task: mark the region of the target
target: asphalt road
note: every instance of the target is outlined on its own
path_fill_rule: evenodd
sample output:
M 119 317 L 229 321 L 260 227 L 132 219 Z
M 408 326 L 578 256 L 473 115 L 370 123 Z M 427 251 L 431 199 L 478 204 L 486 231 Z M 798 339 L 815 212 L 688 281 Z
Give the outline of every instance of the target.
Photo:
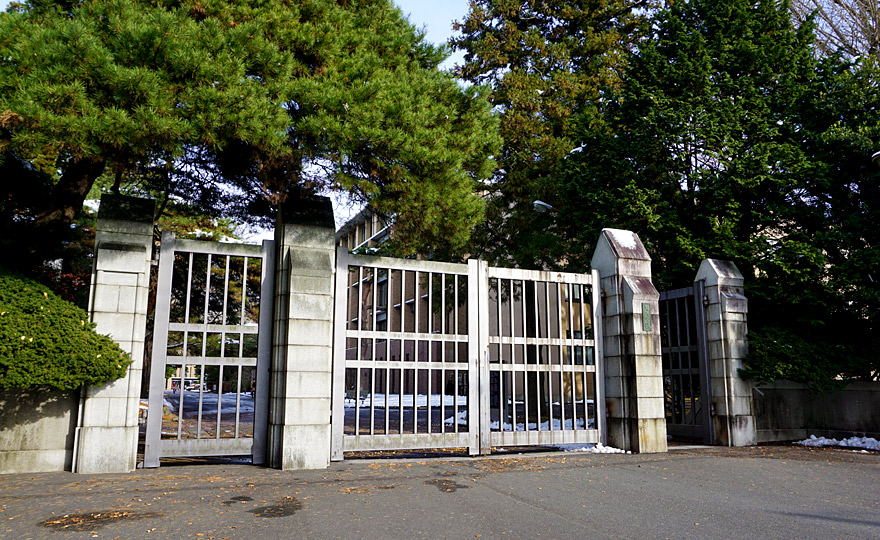
M 840 450 L 776 447 L 740 449 L 678 449 L 663 455 L 600 455 L 562 454 L 496 455 L 488 458 L 348 460 L 323 471 L 279 471 L 235 463 L 170 465 L 125 475 L 82 476 L 64 473 L 0 475 L 0 538 L 70 540 L 85 538 L 124 539 L 158 538 L 233 539 L 452 539 L 723 538 L 880 538 L 880 453 L 863 454 Z

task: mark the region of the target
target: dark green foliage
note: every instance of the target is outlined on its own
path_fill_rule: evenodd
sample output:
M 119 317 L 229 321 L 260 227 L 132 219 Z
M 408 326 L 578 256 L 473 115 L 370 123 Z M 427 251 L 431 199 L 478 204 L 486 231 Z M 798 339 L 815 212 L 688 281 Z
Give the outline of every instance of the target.
M 739 372 L 739 376 L 759 382 L 772 382 L 778 380 L 788 380 L 807 384 L 815 390 L 822 392 L 838 390 L 845 385 L 845 381 L 836 379 L 839 374 L 848 373 L 856 361 L 853 356 L 854 347 L 837 343 L 819 342 L 805 337 L 791 330 L 769 326 L 763 329 L 750 331 L 749 336 L 750 355 L 747 367 Z
M 687 2 L 656 15 L 656 35 L 640 44 L 633 57 L 620 92 L 610 94 L 604 109 L 608 129 L 593 129 L 586 120 L 582 124 L 583 151 L 570 156 L 563 186 L 566 201 L 590 204 L 566 205 L 567 217 L 588 224 L 579 240 L 593 242 L 601 225 L 634 229 L 653 253 L 661 257 L 654 269 L 661 286 L 691 278 L 701 258 L 709 256 L 733 258 L 748 275 L 759 260 L 775 255 L 766 243 L 800 228 L 788 223 L 810 168 L 795 131 L 797 104 L 814 91 L 814 73 L 808 33 L 795 33 L 787 13 L 771 1 L 752 3 L 736 0 L 718 2 Z M 803 253 L 784 253 L 794 259 Z
M 638 0 L 597 0 L 588 2 L 563 0 L 518 1 L 473 0 L 466 18 L 455 26 L 463 34 L 451 40 L 454 47 L 465 50 L 465 63 L 456 71 L 460 77 L 476 84 L 487 84 L 492 88 L 489 97 L 499 116 L 503 147 L 496 157 L 500 168 L 488 190 L 487 222 L 478 227 L 472 252 L 496 264 L 538 267 L 552 264 L 562 256 L 552 234 L 545 233 L 546 220 L 535 219 L 532 204 L 536 198 L 556 204 L 556 194 L 550 179 L 559 163 L 578 142 L 578 135 L 574 130 L 576 118 L 588 119 L 593 126 L 604 123 L 598 106 L 605 89 L 616 87 L 630 47 L 638 32 L 640 21 L 654 2 Z
M 792 376 L 821 385 L 834 376 L 877 377 L 880 366 L 875 350 L 880 334 L 880 284 L 873 275 L 878 273 L 880 171 L 870 163 L 870 155 L 880 147 L 880 77 L 871 58 L 855 65 L 836 58 L 815 60 L 810 27 L 793 28 L 787 6 L 771 0 L 700 0 L 678 3 L 654 16 L 653 36 L 638 45 L 619 91 L 608 90 L 603 110 L 605 125 L 597 128 L 589 115 L 580 121 L 581 151 L 569 156 L 557 180 L 559 214 L 552 216 L 570 268 L 577 269 L 587 266 L 593 243 L 604 226 L 637 231 L 652 256 L 655 279 L 661 289 L 683 286 L 692 280 L 700 260 L 707 257 L 734 260 L 745 276 L 750 305 L 750 374 L 758 378 Z
M 94 333 L 95 325 L 88 320 L 88 315 L 81 309 L 61 299 L 44 286 L 0 267 L 0 388 L 7 389 L 45 388 L 63 390 L 75 389 L 85 385 L 98 385 L 124 376 L 131 361 L 111 338 Z

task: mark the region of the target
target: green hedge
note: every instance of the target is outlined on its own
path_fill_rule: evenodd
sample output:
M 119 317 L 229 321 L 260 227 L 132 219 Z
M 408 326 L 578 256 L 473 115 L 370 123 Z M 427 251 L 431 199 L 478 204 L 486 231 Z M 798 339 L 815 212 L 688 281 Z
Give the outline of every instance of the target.
M 840 377 L 848 371 L 848 359 L 856 357 L 855 349 L 837 344 L 809 340 L 791 330 L 774 327 L 765 327 L 758 330 L 749 330 L 749 352 L 744 369 L 739 369 L 739 375 L 743 378 L 752 380 L 758 383 L 770 383 L 780 380 L 788 380 L 806 384 L 818 392 L 829 392 L 839 390 L 845 387 L 847 380 Z
M 110 337 L 97 334 L 85 311 L 60 298 L 43 285 L 0 267 L 0 388 L 11 389 L 49 388 L 63 390 L 75 389 L 83 385 L 96 385 L 123 377 L 131 360 Z

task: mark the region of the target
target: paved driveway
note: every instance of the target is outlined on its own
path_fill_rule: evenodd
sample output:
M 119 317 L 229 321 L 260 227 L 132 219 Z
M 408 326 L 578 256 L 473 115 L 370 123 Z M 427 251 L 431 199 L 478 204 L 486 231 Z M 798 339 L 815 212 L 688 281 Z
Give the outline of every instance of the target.
M 280 471 L 239 464 L 175 465 L 123 475 L 80 476 L 64 473 L 0 476 L 0 539 L 149 538 L 245 539 L 254 540 L 316 538 L 382 539 L 655 538 L 880 538 L 880 455 L 825 449 L 765 447 L 744 449 L 678 449 L 663 455 L 591 455 L 551 454 L 452 459 L 354 460 L 334 464 L 328 471 Z

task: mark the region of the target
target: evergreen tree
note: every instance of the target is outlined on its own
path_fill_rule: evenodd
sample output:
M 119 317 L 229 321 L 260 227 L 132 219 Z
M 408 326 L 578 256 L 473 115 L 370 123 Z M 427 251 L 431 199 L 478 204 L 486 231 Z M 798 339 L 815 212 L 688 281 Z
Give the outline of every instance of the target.
M 397 241 L 408 247 L 434 243 L 462 246 L 483 208 L 474 193 L 475 181 L 490 174 L 496 130 L 479 88 L 461 90 L 451 76 L 435 69 L 442 58 L 387 0 L 282 2 L 97 0 L 86 2 L 33 1 L 0 13 L 0 152 L 50 174 L 47 196 L 30 198 L 32 206 L 17 204 L 24 186 L 15 179 L 4 179 L 7 207 L 18 212 L 14 220 L 20 230 L 10 236 L 32 253 L 32 262 L 49 257 L 82 207 L 83 200 L 98 178 L 119 191 L 160 193 L 208 212 L 223 212 L 242 219 L 265 218 L 282 199 L 305 197 L 328 187 L 349 189 L 403 224 Z
M 877 245 L 873 232 L 859 228 L 876 216 L 878 171 L 869 169 L 872 142 L 877 143 L 877 81 L 868 65 L 859 68 L 836 59 L 814 60 L 810 26 L 793 27 L 787 6 L 771 0 L 699 0 L 673 5 L 656 15 L 654 36 L 640 45 L 624 78 L 624 87 L 606 105 L 607 130 L 594 130 L 589 119 L 582 123 L 583 150 L 569 158 L 563 180 L 558 230 L 569 240 L 572 266 L 586 265 L 587 246 L 603 227 L 614 226 L 638 231 L 652 256 L 656 280 L 662 289 L 687 284 L 704 256 L 734 260 L 747 277 L 752 348 L 756 358 L 751 375 L 762 379 L 786 377 L 822 383 L 842 372 L 871 373 L 868 338 L 876 340 L 876 287 L 854 267 L 875 261 Z M 856 295 L 862 307 L 853 309 Z
M 559 0 L 473 0 L 467 17 L 455 27 L 463 34 L 451 40 L 453 47 L 466 51 L 464 63 L 456 73 L 468 82 L 491 85 L 490 100 L 499 115 L 503 147 L 497 158 L 500 168 L 492 184 L 487 187 L 489 202 L 487 223 L 479 229 L 474 251 L 496 263 L 535 267 L 550 265 L 560 256 L 549 244 L 550 238 L 535 219 L 532 203 L 535 199 L 552 200 L 553 191 L 547 181 L 555 167 L 578 143 L 572 128 L 576 111 L 593 125 L 602 124 L 596 108 L 604 88 L 615 87 L 629 47 L 636 36 L 642 14 L 653 2 L 634 0 L 563 1 Z

